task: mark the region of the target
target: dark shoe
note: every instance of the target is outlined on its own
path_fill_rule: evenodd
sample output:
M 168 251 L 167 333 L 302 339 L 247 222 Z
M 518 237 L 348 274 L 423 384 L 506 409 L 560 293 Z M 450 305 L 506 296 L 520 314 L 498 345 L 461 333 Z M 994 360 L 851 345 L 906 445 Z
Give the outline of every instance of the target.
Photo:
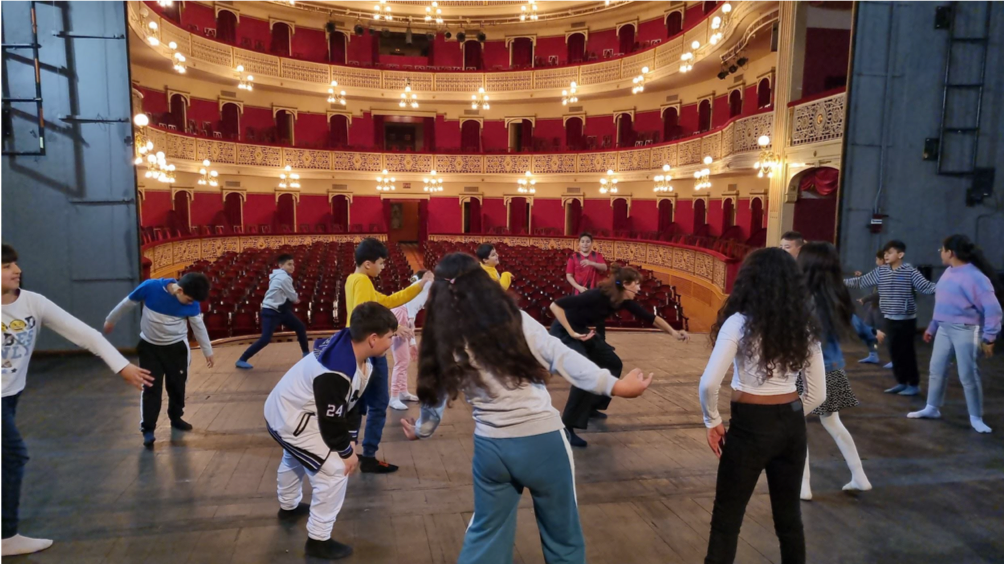
M 608 415 L 601 411 L 593 409 L 589 414 L 589 418 L 594 419 L 602 420 L 607 419 Z
M 588 445 L 587 441 L 578 436 L 573 430 L 569 428 L 565 428 L 565 433 L 570 445 L 574 447 L 579 447 L 583 448 Z
M 310 505 L 306 503 L 300 503 L 296 508 L 289 510 L 279 508 L 277 516 L 280 521 L 289 522 L 295 521 L 304 516 L 309 514 Z
M 364 473 L 369 473 L 384 474 L 396 472 L 399 467 L 377 459 L 374 457 L 368 457 L 359 455 L 358 458 L 360 471 Z
M 148 448 L 152 447 L 152 446 L 156 439 L 153 431 L 144 431 L 143 434 L 143 445 Z
M 193 426 L 189 423 L 181 419 L 171 420 L 171 427 L 178 430 L 185 431 L 189 431 L 193 430 Z
M 311 557 L 332 560 L 344 558 L 349 556 L 354 552 L 351 546 L 338 542 L 333 539 L 329 539 L 324 541 L 319 541 L 314 539 L 308 538 L 305 547 L 305 555 Z

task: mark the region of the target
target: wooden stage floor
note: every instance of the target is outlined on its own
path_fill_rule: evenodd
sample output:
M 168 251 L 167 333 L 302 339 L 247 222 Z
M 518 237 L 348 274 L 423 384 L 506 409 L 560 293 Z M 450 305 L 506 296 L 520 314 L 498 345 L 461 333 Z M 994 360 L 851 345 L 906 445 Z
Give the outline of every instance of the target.
M 50 550 L 9 562 L 63 563 L 280 563 L 304 561 L 305 521 L 289 529 L 276 522 L 275 472 L 282 452 L 263 429 L 262 405 L 271 387 L 300 355 L 294 342 L 269 346 L 255 360 L 256 369 L 247 373 L 232 368 L 242 346 L 218 347 L 216 369 L 206 371 L 200 353 L 194 352 L 186 418 L 196 427 L 190 434 L 172 433 L 163 412 L 154 450 L 143 449 L 138 428 L 139 396 L 93 358 L 36 358 L 17 417 L 31 454 L 22 496 L 22 533 L 56 539 Z M 840 491 L 850 474 L 835 445 L 816 418 L 809 419 L 809 435 L 815 500 L 803 504 L 809 563 L 911 563 L 952 564 L 1004 561 L 1004 354 L 984 363 L 987 422 L 996 432 L 982 436 L 970 429 L 960 386 L 953 374 L 943 421 L 908 421 L 905 412 L 922 407 L 924 399 L 882 395 L 892 380 L 889 370 L 856 363 L 864 348 L 854 344 L 846 352 L 852 385 L 863 405 L 841 414 L 858 446 L 874 491 L 852 495 Z M 628 368 L 638 366 L 657 373 L 653 387 L 641 400 L 614 400 L 607 423 L 595 424 L 585 435 L 590 447 L 575 451 L 580 511 L 591 563 L 702 563 L 708 535 L 717 463 L 707 446 L 697 396 L 697 382 L 710 351 L 704 334 L 685 346 L 657 334 L 616 333 L 610 337 Z M 470 463 L 473 425 L 466 403 L 454 404 L 433 440 L 408 443 L 397 425 L 402 413 L 391 410 L 379 456 L 401 466 L 396 475 L 354 475 L 333 536 L 354 546 L 355 554 L 345 563 L 454 563 L 472 510 Z M 763 478 L 745 516 L 737 563 L 780 562 Z M 520 509 L 515 561 L 528 564 L 544 562 L 528 493 Z M 569 386 L 558 377 L 550 385 L 555 406 L 563 407 Z M 926 366 L 930 348 L 920 343 L 921 366 Z M 728 389 L 722 392 L 722 413 L 728 413 Z

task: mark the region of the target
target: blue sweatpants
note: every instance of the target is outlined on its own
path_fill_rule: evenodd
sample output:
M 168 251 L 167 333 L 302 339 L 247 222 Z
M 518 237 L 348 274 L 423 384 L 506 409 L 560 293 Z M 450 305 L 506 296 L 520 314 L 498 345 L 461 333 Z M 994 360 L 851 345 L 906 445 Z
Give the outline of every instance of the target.
M 570 449 L 561 430 L 540 435 L 516 438 L 494 439 L 475 435 L 473 460 L 474 514 L 466 533 L 458 564 L 512 564 L 517 508 L 523 489 L 528 488 L 532 497 L 545 559 L 548 564 L 581 564 L 585 562 L 585 545 L 579 518 L 574 483 L 574 465 Z
M 858 337 L 865 343 L 871 353 L 872 352 L 877 351 L 877 345 L 878 343 L 874 328 L 868 325 L 860 318 L 855 313 L 852 317 L 852 325 Z

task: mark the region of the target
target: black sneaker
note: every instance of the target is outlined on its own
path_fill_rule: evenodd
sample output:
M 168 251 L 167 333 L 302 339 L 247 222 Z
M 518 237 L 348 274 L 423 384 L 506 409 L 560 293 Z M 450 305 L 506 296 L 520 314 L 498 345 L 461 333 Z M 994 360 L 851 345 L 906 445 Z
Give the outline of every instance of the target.
M 156 439 L 153 431 L 143 431 L 143 445 L 148 448 L 151 448 Z
M 588 443 L 583 439 L 576 434 L 572 429 L 565 427 L 565 433 L 570 445 L 574 447 L 586 447 Z
M 594 419 L 603 420 L 607 419 L 608 415 L 601 411 L 593 409 L 589 414 L 589 418 Z
M 300 503 L 296 508 L 289 510 L 279 508 L 277 516 L 280 521 L 289 522 L 295 521 L 304 516 L 309 514 L 310 505 L 306 503 Z
M 360 471 L 364 473 L 369 473 L 384 474 L 396 472 L 399 467 L 395 465 L 376 459 L 376 457 L 368 457 L 359 455 L 358 458 Z
M 305 554 L 310 557 L 333 560 L 344 558 L 350 556 L 353 552 L 352 547 L 334 540 L 330 539 L 323 541 L 308 538 L 305 547 Z
M 185 431 L 189 431 L 193 430 L 193 426 L 189 423 L 179 418 L 171 421 L 171 427 L 178 430 Z

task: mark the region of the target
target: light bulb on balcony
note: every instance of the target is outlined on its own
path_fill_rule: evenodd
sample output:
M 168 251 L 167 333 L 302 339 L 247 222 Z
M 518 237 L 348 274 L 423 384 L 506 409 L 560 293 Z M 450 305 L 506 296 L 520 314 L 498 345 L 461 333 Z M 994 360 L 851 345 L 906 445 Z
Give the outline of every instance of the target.
M 732 7 L 730 3 L 726 2 L 726 3 L 722 5 L 722 12 L 726 14 L 730 13 L 732 11 Z
M 149 123 L 149 118 L 146 114 L 140 113 L 135 115 L 133 120 L 135 125 L 139 127 L 146 127 Z
M 758 138 L 758 145 L 762 147 L 764 147 L 770 144 L 770 140 L 769 136 L 765 135 L 763 135 Z
M 703 160 L 703 163 L 707 165 L 710 165 L 713 161 L 712 157 L 710 156 L 705 156 Z
M 696 40 L 691 43 L 692 50 L 697 50 L 700 48 L 700 44 L 699 41 Z

